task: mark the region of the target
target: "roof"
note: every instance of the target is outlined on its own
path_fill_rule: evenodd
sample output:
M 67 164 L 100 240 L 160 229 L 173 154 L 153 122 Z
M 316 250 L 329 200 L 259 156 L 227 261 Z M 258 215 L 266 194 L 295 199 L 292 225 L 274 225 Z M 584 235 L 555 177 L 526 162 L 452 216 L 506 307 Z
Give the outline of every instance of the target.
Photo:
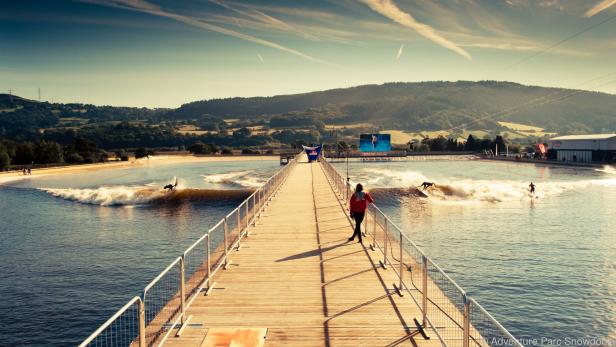
M 590 134 L 586 135 L 569 135 L 552 138 L 549 140 L 603 140 L 607 139 L 616 138 L 616 134 Z

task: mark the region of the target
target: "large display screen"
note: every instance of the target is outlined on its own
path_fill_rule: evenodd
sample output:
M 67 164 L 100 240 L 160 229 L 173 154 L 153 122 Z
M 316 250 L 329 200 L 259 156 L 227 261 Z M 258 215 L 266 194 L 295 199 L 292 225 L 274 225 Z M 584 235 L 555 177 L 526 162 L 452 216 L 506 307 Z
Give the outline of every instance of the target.
M 360 151 L 365 152 L 387 152 L 391 151 L 391 138 L 390 134 L 360 134 Z

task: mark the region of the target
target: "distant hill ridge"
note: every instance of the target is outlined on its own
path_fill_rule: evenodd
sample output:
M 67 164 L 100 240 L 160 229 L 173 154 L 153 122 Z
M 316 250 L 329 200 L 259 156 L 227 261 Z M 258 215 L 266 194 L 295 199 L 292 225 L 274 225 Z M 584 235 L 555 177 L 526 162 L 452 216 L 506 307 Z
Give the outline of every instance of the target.
M 184 104 L 173 112 L 177 118 L 197 117 L 205 114 L 234 118 L 266 116 L 293 112 L 317 117 L 328 123 L 344 123 L 367 122 L 408 130 L 431 130 L 446 129 L 467 124 L 469 129 L 487 129 L 496 127 L 496 121 L 503 120 L 535 125 L 558 132 L 616 131 L 616 95 L 579 90 L 530 86 L 509 82 L 486 81 L 474 82 L 468 81 L 438 82 L 388 83 L 377 85 L 368 85 L 298 94 L 266 97 L 212 99 Z
M 482 81 L 477 82 L 467 81 L 449 82 L 435 81 L 431 82 L 374 84 L 297 94 L 262 97 L 212 99 L 187 103 L 176 109 L 150 111 L 140 108 L 132 108 L 88 105 L 88 112 L 81 115 L 85 117 L 92 111 L 107 120 L 128 120 L 145 117 L 154 117 L 159 120 L 196 119 L 207 117 L 253 119 L 268 119 L 275 115 L 293 116 L 310 116 L 321 120 L 328 124 L 370 123 L 388 128 L 413 131 L 449 129 L 456 127 L 468 129 L 495 129 L 499 127 L 497 121 L 508 121 L 534 125 L 560 133 L 607 132 L 616 131 L 616 95 L 588 91 L 530 86 L 510 82 Z M 0 93 L 0 127 L 3 119 L 8 113 L 1 111 L 17 105 L 30 104 L 39 111 L 44 107 L 57 109 L 57 104 L 41 103 Z M 44 117 L 39 112 L 38 118 L 39 124 Z M 55 117 L 64 115 L 55 111 Z

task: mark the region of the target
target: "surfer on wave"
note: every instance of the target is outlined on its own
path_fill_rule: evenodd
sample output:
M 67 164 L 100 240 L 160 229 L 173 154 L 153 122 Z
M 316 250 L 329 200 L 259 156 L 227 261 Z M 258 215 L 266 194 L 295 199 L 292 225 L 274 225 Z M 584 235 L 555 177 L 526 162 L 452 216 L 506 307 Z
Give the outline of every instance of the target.
M 422 187 L 423 190 L 427 190 L 427 189 L 432 187 L 436 187 L 436 184 L 432 182 L 424 182 L 418 187 Z
M 533 195 L 535 194 L 535 187 L 536 187 L 533 183 L 532 181 L 529 186 L 530 190 L 530 194 Z
M 164 190 L 168 190 L 168 192 L 170 192 L 174 191 L 178 184 L 177 179 L 176 177 L 175 184 L 168 184 L 163 187 Z

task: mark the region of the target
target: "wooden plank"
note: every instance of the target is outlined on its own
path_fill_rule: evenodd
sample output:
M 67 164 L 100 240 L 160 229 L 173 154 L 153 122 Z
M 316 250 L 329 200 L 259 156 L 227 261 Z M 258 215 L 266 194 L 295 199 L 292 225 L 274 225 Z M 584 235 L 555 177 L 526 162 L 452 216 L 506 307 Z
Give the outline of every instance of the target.
M 298 163 L 292 170 L 286 182 L 251 230 L 250 237 L 242 241 L 242 249 L 229 255 L 233 260 L 227 270 L 218 272 L 215 279 L 218 284 L 208 296 L 199 295 L 186 314 L 193 315 L 192 326 L 186 327 L 181 337 L 171 338 L 165 344 L 169 346 L 200 346 L 211 332 L 218 328 L 247 329 L 257 326 L 268 328 L 266 346 L 371 346 L 402 345 L 435 346 L 441 344 L 432 330 L 426 329 L 430 341 L 414 335 L 416 329 L 412 318 L 421 319 L 422 313 L 411 296 L 400 297 L 395 292 L 392 284 L 398 281 L 393 271 L 380 268 L 377 264 L 382 257 L 380 251 L 371 251 L 365 238 L 364 245 L 346 240 L 352 233 L 352 226 L 319 164 Z M 421 293 L 414 297 L 421 302 Z

